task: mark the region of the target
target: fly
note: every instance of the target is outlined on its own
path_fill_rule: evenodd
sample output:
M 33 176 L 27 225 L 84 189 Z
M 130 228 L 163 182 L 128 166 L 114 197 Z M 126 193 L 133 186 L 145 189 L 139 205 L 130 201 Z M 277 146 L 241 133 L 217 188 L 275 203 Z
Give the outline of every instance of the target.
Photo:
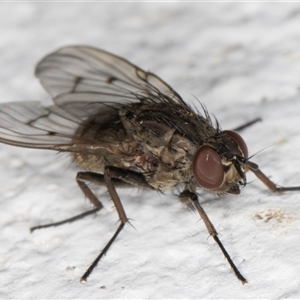
M 73 46 L 60 49 L 42 59 L 36 67 L 36 75 L 53 100 L 53 105 L 45 107 L 36 102 L 5 103 L 0 105 L 0 142 L 16 146 L 70 152 L 73 162 L 84 170 L 77 174 L 76 180 L 83 193 L 90 201 L 94 208 L 72 218 L 55 223 L 32 227 L 31 231 L 42 228 L 59 225 L 76 220 L 95 213 L 103 208 L 102 203 L 88 186 L 88 182 L 106 187 L 116 208 L 120 222 L 117 230 L 100 253 L 81 278 L 85 282 L 102 257 L 109 249 L 128 221 L 127 215 L 115 188 L 128 187 L 136 187 L 160 191 L 176 189 L 180 190 L 179 199 L 185 204 L 198 212 L 208 231 L 220 248 L 236 276 L 243 284 L 247 282 L 234 263 L 219 238 L 217 231 L 199 202 L 197 191 L 202 190 L 216 194 L 240 194 L 240 188 L 247 185 L 246 172 L 251 171 L 273 192 L 299 191 L 300 187 L 280 187 L 270 180 L 248 156 L 247 145 L 241 136 L 235 131 L 221 129 L 218 123 L 214 124 L 205 108 L 202 113 L 194 110 L 166 83 L 154 74 L 143 70 L 120 57 L 98 49 L 82 46 Z

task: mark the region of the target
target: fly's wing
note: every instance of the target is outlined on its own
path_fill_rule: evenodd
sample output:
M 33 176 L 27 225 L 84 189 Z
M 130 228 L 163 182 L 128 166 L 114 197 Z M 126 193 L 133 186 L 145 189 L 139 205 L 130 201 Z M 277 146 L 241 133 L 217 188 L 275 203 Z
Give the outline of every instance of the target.
M 76 123 L 76 119 L 68 118 L 67 116 L 63 116 L 53 113 L 51 107 L 47 108 L 43 107 L 37 102 L 20 102 L 16 103 L 5 103 L 0 105 L 0 140 L 1 142 L 17 146 L 35 148 L 47 148 L 54 147 L 57 143 L 64 145 L 70 143 L 70 135 L 75 132 L 72 128 L 72 123 Z M 60 135 L 55 138 L 54 137 L 59 131 Z
M 90 138 L 82 137 L 77 131 L 83 120 L 82 115 L 88 113 L 92 116 L 96 106 L 79 103 L 75 103 L 67 110 L 56 106 L 44 107 L 38 102 L 21 102 L 5 103 L 0 105 L 0 142 L 16 146 L 31 148 L 47 149 L 60 151 L 75 152 L 83 152 L 102 154 L 109 152 L 113 148 L 118 148 L 119 141 L 112 142 L 108 143 L 104 140 L 99 139 L 95 140 Z M 106 120 L 110 117 L 114 118 L 118 111 L 115 107 L 109 106 L 102 104 L 102 110 L 97 113 L 100 119 L 102 114 Z M 99 103 L 96 108 L 100 108 Z
M 150 72 L 146 72 L 122 58 L 104 51 L 89 47 L 83 46 L 69 46 L 61 49 L 47 56 L 37 65 L 36 74 L 43 86 L 53 98 L 56 105 L 60 106 L 70 102 L 92 102 L 121 103 L 146 101 L 159 102 L 174 102 L 178 104 L 185 105 L 181 97 L 166 83 L 158 77 Z
M 36 74 L 44 87 L 53 98 L 55 106 L 43 107 L 37 102 L 9 103 L 0 105 L 0 142 L 23 147 L 49 149 L 61 151 L 99 153 L 118 148 L 120 142 L 116 139 L 114 144 L 111 139 L 107 142 L 104 137 L 99 139 L 99 134 L 95 134 L 96 138 L 84 138 L 77 133 L 80 126 L 84 126 L 86 120 L 92 116 L 97 115 L 100 121 L 101 115 L 106 116 L 111 114 L 112 120 L 116 119 L 119 107 L 134 102 L 171 102 L 186 105 L 178 94 L 166 83 L 150 72 L 146 72 L 122 58 L 103 51 L 88 47 L 80 46 L 63 48 L 47 56 L 37 65 Z

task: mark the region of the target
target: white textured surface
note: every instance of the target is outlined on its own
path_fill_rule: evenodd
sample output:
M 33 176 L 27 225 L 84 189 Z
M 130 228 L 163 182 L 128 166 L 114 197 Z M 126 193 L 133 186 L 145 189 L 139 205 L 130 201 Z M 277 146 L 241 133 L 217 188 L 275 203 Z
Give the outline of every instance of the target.
M 116 229 L 117 216 L 105 194 L 105 190 L 100 190 L 106 210 L 93 217 L 89 217 L 69 225 L 29 233 L 30 226 L 66 218 L 89 208 L 74 180 L 76 171 L 70 164 L 67 156 L 45 151 L 29 150 L 0 145 L 0 298 L 218 298 L 300 298 L 300 221 L 300 193 L 274 195 L 250 174 L 248 179 L 250 183 L 240 195 L 216 199 L 211 195 L 205 195 L 201 202 L 220 234 L 220 238 L 249 283 L 243 286 L 235 277 L 214 241 L 208 235 L 198 216 L 184 209 L 175 196 L 129 190 L 120 192 L 127 213 L 136 229 L 127 226 L 109 252 L 85 284 L 79 282 L 80 277 Z M 195 3 L 191 4 L 167 3 L 2 3 L 0 7 L 0 102 L 46 99 L 46 95 L 33 75 L 33 67 L 41 57 L 64 45 L 85 44 L 104 49 L 125 57 L 134 63 L 159 75 L 178 91 L 188 103 L 196 102 L 194 96 L 201 100 L 218 119 L 223 128 L 232 128 L 258 116 L 264 120 L 242 132 L 251 154 L 272 145 L 252 158 L 272 179 L 283 185 L 299 184 L 300 148 L 300 4 L 258 3 Z

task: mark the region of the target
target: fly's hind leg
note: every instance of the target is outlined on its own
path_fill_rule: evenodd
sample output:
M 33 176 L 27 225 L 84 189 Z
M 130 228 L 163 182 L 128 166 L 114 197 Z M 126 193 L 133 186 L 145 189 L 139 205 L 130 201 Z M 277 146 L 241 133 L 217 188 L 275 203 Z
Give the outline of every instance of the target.
M 152 188 L 147 182 L 142 174 L 133 171 L 121 169 L 116 167 L 107 166 L 104 171 L 104 174 L 100 174 L 92 172 L 79 172 L 77 175 L 76 180 L 80 188 L 85 195 L 95 207 L 95 208 L 71 218 L 59 222 L 33 227 L 32 226 L 31 231 L 52 226 L 56 226 L 77 220 L 100 210 L 104 207 L 102 204 L 87 185 L 87 183 L 92 183 L 97 185 L 106 186 L 115 206 L 121 223 L 112 237 L 81 278 L 81 281 L 86 281 L 88 276 L 90 275 L 100 260 L 107 252 L 123 228 L 128 221 L 126 214 L 120 199 L 116 191 L 115 187 L 120 187 L 120 188 L 136 186 L 136 187 L 152 189 Z
M 85 181 L 89 181 L 90 182 L 95 183 L 98 185 L 105 185 L 104 180 L 104 176 L 101 174 L 89 172 L 78 172 L 76 178 L 77 183 L 84 194 L 90 201 L 90 202 L 96 207 L 92 209 L 80 214 L 70 218 L 57 222 L 31 227 L 30 230 L 32 232 L 37 229 L 47 228 L 50 227 L 62 225 L 64 224 L 73 222 L 84 217 L 95 213 L 103 208 L 102 204 L 93 193 L 86 184 Z
M 70 218 L 60 221 L 42 225 L 31 227 L 30 230 L 32 232 L 39 229 L 57 226 L 73 222 L 95 213 L 103 208 L 102 202 L 98 199 L 87 185 L 86 182 L 87 182 L 102 186 L 106 186 L 104 175 L 92 172 L 78 172 L 76 178 L 77 183 L 80 188 L 88 200 L 93 204 L 94 208 Z M 144 178 L 141 174 L 135 172 L 123 170 L 116 168 L 111 169 L 118 169 L 119 171 L 118 175 L 115 176 L 119 178 L 112 178 L 113 184 L 117 187 L 124 188 L 128 187 L 137 186 L 149 188 L 150 187 L 146 182 Z

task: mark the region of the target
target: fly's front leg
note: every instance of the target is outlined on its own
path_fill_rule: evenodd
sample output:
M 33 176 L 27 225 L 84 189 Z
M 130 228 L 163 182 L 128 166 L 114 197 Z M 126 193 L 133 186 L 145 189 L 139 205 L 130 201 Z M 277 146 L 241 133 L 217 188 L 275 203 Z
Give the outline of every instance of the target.
M 182 202 L 187 203 L 193 203 L 198 212 L 206 227 L 209 233 L 214 239 L 220 248 L 234 272 L 236 276 L 243 284 L 247 283 L 247 281 L 236 267 L 231 258 L 218 237 L 218 234 L 212 223 L 203 209 L 199 202 L 198 197 L 195 193 L 187 190 L 185 190 L 180 194 L 180 198 Z
M 277 186 L 273 181 L 272 181 L 260 170 L 258 165 L 249 161 L 247 161 L 243 164 L 246 166 L 256 175 L 258 179 L 259 179 L 273 192 L 279 192 L 296 191 L 300 191 L 300 186 L 284 187 Z
M 150 185 L 146 181 L 143 175 L 139 173 L 131 171 L 109 166 L 105 168 L 104 175 L 104 181 L 115 206 L 121 223 L 112 237 L 104 248 L 81 278 L 81 281 L 86 281 L 88 276 L 92 273 L 93 270 L 97 265 L 100 260 L 106 253 L 109 249 L 125 225 L 128 221 L 128 219 L 120 199 L 116 191 L 115 187 L 115 183 L 123 183 L 128 186 L 137 186 L 146 188 L 150 188 Z

